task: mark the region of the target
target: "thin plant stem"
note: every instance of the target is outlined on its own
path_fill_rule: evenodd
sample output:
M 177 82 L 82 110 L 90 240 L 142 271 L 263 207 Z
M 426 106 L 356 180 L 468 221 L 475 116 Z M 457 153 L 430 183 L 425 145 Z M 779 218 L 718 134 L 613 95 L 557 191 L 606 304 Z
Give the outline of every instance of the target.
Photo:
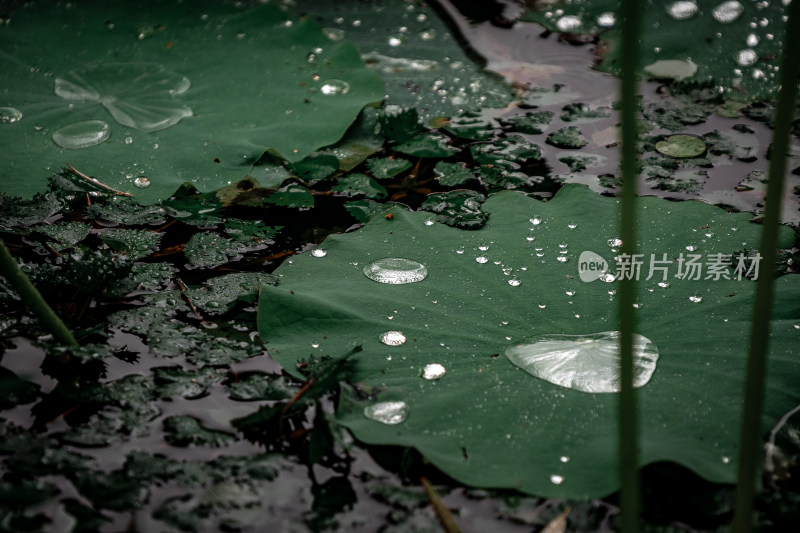
M 619 435 L 620 499 L 621 515 L 620 532 L 625 533 L 635 533 L 639 531 L 638 434 L 636 396 L 633 386 L 633 336 L 636 326 L 636 318 L 634 313 L 635 289 L 635 276 L 633 270 L 619 280 L 620 300 L 620 368 Z M 621 158 L 622 192 L 620 223 L 620 235 L 623 242 L 621 249 L 623 256 L 633 258 L 636 243 L 635 208 L 638 177 L 637 128 L 638 100 L 639 34 L 643 9 L 641 0 L 621 0 L 620 6 L 623 49 L 621 58 L 622 76 L 620 90 L 622 134 Z
M 745 533 L 753 530 L 753 500 L 757 492 L 759 465 L 761 460 L 763 435 L 761 422 L 765 391 L 765 382 L 774 281 L 773 263 L 777 252 L 777 236 L 781 210 L 788 148 L 798 92 L 798 71 L 800 67 L 800 1 L 796 0 L 789 5 L 780 69 L 781 83 L 777 101 L 766 198 L 766 205 L 758 260 L 765 262 L 758 277 L 754 305 L 741 428 L 737 493 L 733 529 L 734 533 Z
M 47 303 L 29 279 L 21 270 L 18 264 L 0 239 L 0 273 L 8 280 L 27 306 L 60 343 L 71 346 L 78 346 L 78 343 L 70 331 Z

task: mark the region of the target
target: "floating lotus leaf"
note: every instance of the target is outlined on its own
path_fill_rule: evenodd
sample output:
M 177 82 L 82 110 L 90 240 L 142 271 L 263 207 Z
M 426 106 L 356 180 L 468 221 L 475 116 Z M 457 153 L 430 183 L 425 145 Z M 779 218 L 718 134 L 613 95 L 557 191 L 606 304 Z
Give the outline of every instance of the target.
M 517 367 L 509 358 L 510 351 L 554 335 L 600 335 L 603 348 L 590 352 L 598 374 L 613 372 L 612 332 L 618 330 L 617 283 L 597 279 L 604 265 L 613 272 L 618 236 L 618 202 L 576 185 L 566 185 L 547 203 L 510 191 L 491 196 L 480 208 L 491 215 L 482 230 L 466 231 L 431 222 L 429 213 L 392 209 L 393 218 L 377 217 L 356 232 L 331 236 L 324 241 L 325 257 L 297 256 L 276 270 L 280 284 L 261 288 L 258 329 L 272 356 L 290 373 L 302 378 L 298 362 L 325 355 L 344 357 L 356 345 L 364 349 L 347 360 L 356 366 L 351 385 L 344 385 L 336 418 L 365 443 L 414 447 L 445 473 L 469 485 L 511 488 L 536 495 L 563 498 L 598 497 L 617 490 L 617 433 L 618 395 L 613 392 L 587 393 L 568 383 L 557 384 Z M 659 355 L 649 380 L 640 381 L 641 465 L 662 461 L 679 462 L 710 481 L 733 483 L 736 477 L 741 404 L 755 284 L 724 259 L 736 250 L 757 248 L 761 229 L 747 214 L 732 214 L 700 202 L 675 203 L 656 198 L 639 199 L 637 251 L 644 254 L 638 285 L 636 333 L 647 339 Z M 796 324 L 800 323 L 800 276 L 785 275 L 777 279 L 771 327 L 769 372 L 763 422 L 764 433 L 800 401 Z M 385 401 L 407 416 L 378 421 L 373 414 Z M 793 232 L 784 226 L 779 233 L 780 247 L 792 246 Z M 390 260 L 394 274 L 381 279 L 374 270 Z M 686 270 L 692 255 L 702 271 Z M 410 282 L 400 284 L 375 282 L 400 277 Z
M 300 161 L 318 148 L 339 142 L 366 103 L 382 101 L 384 92 L 378 76 L 366 68 L 354 46 L 345 41 L 332 42 L 312 20 L 293 20 L 274 5 L 250 6 L 206 0 L 191 3 L 169 0 L 161 2 L 116 2 L 111 7 L 95 3 L 50 5 L 41 2 L 11 12 L 14 22 L 0 31 L 0 46 L 6 59 L 0 77 L 4 105 L 18 110 L 15 120 L 0 120 L 0 141 L 11 156 L 0 171 L 0 191 L 27 198 L 46 189 L 48 176 L 69 164 L 107 185 L 134 195 L 147 205 L 169 196 L 185 181 L 204 191 L 215 190 L 246 177 L 252 164 L 268 150 L 291 162 Z M 308 53 L 314 53 L 317 61 L 309 61 Z

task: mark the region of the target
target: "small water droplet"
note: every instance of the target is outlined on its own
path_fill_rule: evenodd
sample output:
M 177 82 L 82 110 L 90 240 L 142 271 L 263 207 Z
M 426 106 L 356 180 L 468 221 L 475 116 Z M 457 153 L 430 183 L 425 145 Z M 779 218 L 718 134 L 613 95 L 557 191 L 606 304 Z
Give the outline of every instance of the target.
M 431 29 L 424 29 L 426 30 L 422 30 L 419 34 L 420 38 L 425 41 L 433 40 L 436 36 L 436 34 L 435 30 Z
M 539 225 L 542 221 L 540 218 L 536 217 L 530 219 L 530 223 L 534 225 Z
M 621 239 L 617 238 L 612 238 L 607 241 L 608 246 L 612 248 L 618 248 L 622 246 L 623 242 Z
M 535 237 L 534 236 L 530 236 L 526 237 L 526 239 L 528 242 L 531 242 L 535 240 Z
M 576 16 L 563 16 L 557 21 L 556 25 L 559 31 L 566 32 L 570 32 L 575 30 L 581 27 L 582 23 L 581 19 Z
M 59 129 L 52 136 L 54 142 L 61 147 L 69 149 L 81 149 L 97 145 L 102 143 L 108 139 L 110 135 L 110 126 L 105 122 L 101 120 L 88 120 L 70 124 Z
M 140 176 L 135 179 L 133 183 L 136 187 L 143 188 L 150 186 L 150 179 L 144 176 Z
M 736 61 L 739 65 L 743 66 L 747 66 L 752 65 L 757 61 L 758 57 L 755 51 L 751 49 L 746 49 L 738 52 L 736 57 Z
M 514 279 L 511 279 L 507 281 L 509 285 L 515 287 L 520 285 L 522 283 L 518 280 Z
M 538 304 L 538 306 L 541 310 L 542 309 L 546 308 L 546 305 L 544 304 Z
M 343 80 L 332 79 L 326 81 L 320 88 L 320 92 L 324 95 L 342 95 L 347 93 L 350 89 L 349 83 Z
M 22 119 L 23 113 L 19 109 L 12 107 L 0 107 L 0 124 L 4 124 L 17 122 Z
M 568 226 L 566 226 L 570 229 L 575 229 L 577 226 L 577 224 L 573 222 L 574 223 L 568 223 Z
M 721 461 L 725 464 L 731 463 L 730 462 L 730 458 L 726 456 L 722 456 Z
M 693 1 L 687 1 L 682 0 L 671 3 L 666 10 L 670 16 L 676 20 L 684 20 L 690 18 L 696 14 L 698 10 L 697 4 Z
M 562 484 L 564 480 L 564 476 L 554 474 L 550 476 L 550 479 L 551 483 L 558 485 Z
M 694 245 L 688 245 L 684 248 L 688 251 L 692 252 L 696 250 L 696 246 Z
M 408 413 L 408 407 L 406 402 L 402 401 L 388 401 L 384 402 L 379 402 L 364 408 L 364 416 L 372 420 L 389 425 L 393 425 L 401 423 L 406 420 Z
M 557 257 L 557 259 L 558 261 L 563 263 L 568 261 L 568 257 L 564 255 L 561 255 Z
M 402 345 L 407 341 L 406 336 L 402 332 L 398 331 L 388 331 L 381 334 L 379 338 L 382 343 L 388 346 L 398 346 Z
M 614 26 L 616 22 L 615 16 L 613 12 L 606 12 L 597 17 L 597 23 L 599 27 L 605 28 L 609 28 Z
M 313 343 L 311 344 L 312 348 L 316 349 L 319 348 L 319 344 L 317 343 Z
M 332 41 L 340 41 L 344 39 L 346 35 L 345 31 L 341 29 L 328 27 L 329 28 L 323 28 L 323 32 L 328 39 Z
M 133 143 L 133 139 L 131 136 L 127 136 L 126 138 L 125 136 L 124 143 L 127 145 L 129 145 Z
M 564 293 L 568 296 L 574 296 L 576 292 L 575 290 L 568 290 Z
M 487 258 L 483 256 L 478 256 L 480 257 L 476 257 L 476 262 L 481 263 L 479 264 L 484 264 L 488 262 L 488 258 Z
M 319 258 L 324 257 L 327 255 L 327 251 L 324 249 L 320 248 L 316 248 L 311 251 L 311 256 Z
M 701 296 L 697 295 L 693 295 L 689 297 L 689 300 L 695 303 L 697 303 L 701 302 L 703 298 Z
M 422 370 L 420 375 L 427 380 L 437 380 L 444 376 L 446 372 L 446 370 L 444 366 L 438 363 L 430 363 L 425 366 Z
M 570 461 L 570 458 L 567 456 L 562 456 L 561 455 L 560 460 L 562 463 L 566 463 Z
M 712 14 L 715 20 L 721 23 L 729 23 L 735 21 L 744 12 L 744 7 L 737 0 L 730 0 L 722 3 L 713 9 Z
M 669 283 L 665 281 L 660 281 L 662 282 L 658 282 L 657 285 L 662 288 L 666 288 L 670 286 L 670 284 Z
M 384 258 L 372 262 L 365 266 L 363 271 L 366 276 L 376 282 L 388 284 L 403 284 L 417 282 L 424 280 L 428 273 L 426 266 L 418 262 L 404 258 Z
M 435 223 L 435 221 L 431 219 L 428 219 L 424 221 L 424 224 L 427 226 L 433 226 Z
M 390 36 L 388 40 L 388 44 L 393 47 L 396 47 L 401 45 L 403 41 L 402 42 L 402 37 L 398 35 L 392 35 L 394 36 Z

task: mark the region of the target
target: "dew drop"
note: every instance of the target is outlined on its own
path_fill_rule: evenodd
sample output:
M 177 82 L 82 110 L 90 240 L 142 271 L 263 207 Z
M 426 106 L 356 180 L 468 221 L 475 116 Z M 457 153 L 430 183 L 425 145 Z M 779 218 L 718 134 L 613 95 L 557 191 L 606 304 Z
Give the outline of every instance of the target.
M 80 149 L 98 145 L 107 140 L 110 135 L 110 126 L 105 122 L 101 120 L 89 120 L 75 123 L 62 127 L 55 132 L 52 137 L 54 142 L 61 147 L 69 149 Z
M 124 143 L 127 145 L 129 145 L 133 143 L 133 139 L 131 136 L 127 136 L 126 138 L 125 136 Z
M 570 461 L 570 458 L 567 456 L 562 456 L 561 455 L 560 460 L 562 463 L 566 463 Z
M 622 246 L 623 242 L 621 239 L 617 238 L 612 238 L 607 241 L 608 246 L 612 248 L 618 248 Z
M 697 303 L 701 302 L 703 298 L 701 296 L 697 295 L 693 295 L 689 297 L 689 300 L 692 302 Z
M 384 402 L 379 402 L 366 407 L 363 412 L 365 417 L 378 422 L 389 425 L 393 425 L 401 423 L 406 420 L 408 413 L 408 407 L 406 402 L 402 401 L 388 401 Z
M 531 242 L 535 240 L 535 237 L 531 236 L 526 237 L 526 239 L 528 242 Z
M 736 56 L 736 62 L 742 66 L 746 66 L 753 65 L 757 59 L 757 55 L 755 51 L 751 49 L 746 49 L 738 52 Z
M 340 41 L 344 39 L 346 35 L 345 31 L 341 29 L 328 27 L 329 28 L 323 28 L 323 32 L 328 39 L 332 41 Z
M 721 459 L 721 461 L 725 464 L 729 464 L 730 462 L 730 458 L 726 456 L 723 456 Z
M 554 474 L 550 476 L 550 482 L 556 485 L 560 485 L 564 481 L 564 477 L 563 476 Z
M 693 1 L 686 1 L 682 0 L 671 3 L 667 9 L 669 15 L 676 20 L 684 20 L 690 18 L 696 14 L 698 10 L 697 4 Z
M 384 344 L 388 346 L 398 346 L 402 345 L 407 341 L 406 336 L 402 332 L 398 331 L 386 331 L 380 335 L 380 341 Z
M 509 285 L 515 287 L 519 286 L 521 283 L 519 280 L 515 279 L 511 279 L 507 281 Z
M 315 349 L 319 348 L 319 344 L 317 343 L 313 343 L 312 342 L 311 347 Z
M 657 285 L 662 288 L 666 288 L 670 286 L 670 284 L 669 283 L 665 281 L 660 281 L 662 282 L 658 282 Z
M 14 123 L 22 119 L 23 113 L 19 109 L 12 107 L 0 107 L 0 124 Z
M 599 27 L 605 28 L 609 28 L 614 26 L 616 22 L 615 16 L 613 12 L 605 12 L 600 15 L 597 19 L 597 23 Z
M 758 36 L 752 33 L 750 34 L 749 34 L 746 40 L 746 44 L 750 47 L 754 47 L 758 45 L 759 41 L 759 40 Z
M 564 255 L 559 255 L 556 260 L 563 263 L 568 261 L 568 257 Z
M 540 218 L 536 217 L 530 219 L 530 223 L 534 225 L 539 225 L 542 221 Z
M 734 0 L 730 0 L 722 3 L 713 9 L 712 14 L 715 20 L 721 23 L 729 23 L 735 21 L 743 12 L 744 8 L 740 2 Z
M 316 248 L 311 251 L 311 256 L 319 258 L 324 257 L 327 255 L 327 251 L 324 249 L 320 248 Z
M 403 284 L 417 282 L 424 280 L 428 273 L 426 266 L 418 262 L 404 258 L 384 258 L 372 262 L 365 266 L 363 271 L 366 276 L 376 282 L 388 284 Z
M 144 176 L 140 176 L 140 177 L 135 178 L 133 183 L 136 187 L 143 188 L 150 186 L 150 179 Z
M 566 32 L 574 31 L 579 28 L 583 24 L 580 18 L 576 16 L 563 16 L 557 21 L 556 25 L 559 31 Z
M 482 264 L 484 264 L 488 262 L 488 258 L 487 258 L 483 256 L 478 256 L 480 257 L 476 257 L 476 262 Z
M 420 374 L 424 379 L 429 380 L 437 380 L 444 376 L 446 372 L 446 370 L 444 366 L 438 363 L 430 363 L 425 366 L 422 370 Z
M 688 245 L 684 248 L 688 251 L 692 252 L 696 250 L 696 246 L 692 245 Z
M 428 219 L 424 221 L 424 224 L 427 226 L 432 226 L 435 224 L 434 220 L 430 219 Z
M 534 376 L 560 386 L 589 393 L 612 393 L 620 391 L 619 374 L 619 353 L 620 331 L 607 331 L 588 335 L 569 335 L 553 334 L 534 337 L 532 342 L 507 348 L 504 354 L 512 363 Z M 658 358 L 658 349 L 649 339 L 634 333 L 633 345 L 634 387 L 642 387 L 649 381 L 655 369 Z
M 567 227 L 570 229 L 575 229 L 577 226 L 577 224 L 575 223 L 569 223 Z
M 323 95 L 342 95 L 347 93 L 350 89 L 349 83 L 343 80 L 333 79 L 328 80 L 321 86 L 320 91 Z
M 541 310 L 542 309 L 546 308 L 546 305 L 544 304 L 538 304 L 538 306 Z
M 422 30 L 419 34 L 421 40 L 428 41 L 432 40 L 436 37 L 436 33 L 435 30 L 431 29 L 424 29 L 426 30 Z
M 401 37 L 396 35 L 394 35 L 389 37 L 388 42 L 389 46 L 395 47 L 400 46 L 403 42 Z

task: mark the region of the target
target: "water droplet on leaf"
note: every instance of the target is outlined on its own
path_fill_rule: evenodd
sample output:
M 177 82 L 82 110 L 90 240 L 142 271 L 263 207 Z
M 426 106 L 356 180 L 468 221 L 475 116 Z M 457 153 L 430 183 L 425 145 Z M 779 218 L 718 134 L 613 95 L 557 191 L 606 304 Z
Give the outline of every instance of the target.
M 319 258 L 324 257 L 327 255 L 327 251 L 324 249 L 320 248 L 316 248 L 311 251 L 311 256 Z
M 427 267 L 419 262 L 404 258 L 384 258 L 372 262 L 365 266 L 363 271 L 366 276 L 376 282 L 388 284 L 403 284 L 417 282 L 424 280 L 427 276 Z
M 372 420 L 389 425 L 393 425 L 401 423 L 408 417 L 408 407 L 405 401 L 387 401 L 381 402 L 365 407 L 364 412 L 364 416 Z
M 342 95 L 347 93 L 350 89 L 349 83 L 343 80 L 333 79 L 327 81 L 321 86 L 320 90 L 321 94 L 326 95 Z
M 430 363 L 425 366 L 421 372 L 422 377 L 427 380 L 437 380 L 444 376 L 446 372 L 446 370 L 444 366 L 438 363 Z
M 619 353 L 620 331 L 608 331 L 586 335 L 568 335 L 554 334 L 535 337 L 531 343 L 509 347 L 504 353 L 512 363 L 534 376 L 560 386 L 585 392 L 598 393 L 611 393 L 620 391 L 619 374 Z M 634 333 L 633 345 L 634 387 L 641 387 L 649 381 L 655 369 L 659 351 L 650 339 Z
M 0 124 L 14 123 L 23 118 L 23 114 L 20 110 L 13 107 L 0 107 Z
M 110 135 L 110 126 L 105 122 L 101 120 L 89 120 L 75 123 L 65 126 L 57 130 L 53 135 L 53 141 L 58 145 L 64 148 L 71 149 L 81 149 L 97 145 L 102 143 L 108 139 Z
M 379 338 L 382 343 L 388 346 L 400 346 L 406 342 L 406 336 L 402 332 L 398 331 L 388 331 L 381 334 Z

